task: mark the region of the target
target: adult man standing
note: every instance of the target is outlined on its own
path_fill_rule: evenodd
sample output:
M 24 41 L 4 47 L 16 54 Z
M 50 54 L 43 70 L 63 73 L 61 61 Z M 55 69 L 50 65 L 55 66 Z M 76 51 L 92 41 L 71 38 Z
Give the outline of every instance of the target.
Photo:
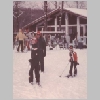
M 43 37 L 42 36 L 42 35 L 39 30 L 36 35 L 37 39 L 38 48 L 39 56 L 39 60 L 41 72 L 44 72 L 44 58 L 46 55 L 46 43 Z
M 19 32 L 16 37 L 16 41 L 18 38 L 19 42 L 19 45 L 17 49 L 18 53 L 19 52 L 20 44 L 21 46 L 21 52 L 23 52 L 23 42 L 25 38 L 28 38 L 23 34 L 22 29 L 19 29 Z
M 67 42 L 65 37 L 63 38 L 64 40 L 63 39 L 64 45 L 65 50 L 66 48 L 66 44 Z

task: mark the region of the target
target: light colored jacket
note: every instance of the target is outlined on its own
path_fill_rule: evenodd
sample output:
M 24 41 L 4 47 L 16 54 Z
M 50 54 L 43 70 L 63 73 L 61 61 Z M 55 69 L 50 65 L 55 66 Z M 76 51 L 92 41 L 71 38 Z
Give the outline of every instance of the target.
M 18 38 L 19 40 L 23 40 L 28 37 L 24 36 L 26 35 L 21 32 L 19 32 L 16 37 L 16 40 Z

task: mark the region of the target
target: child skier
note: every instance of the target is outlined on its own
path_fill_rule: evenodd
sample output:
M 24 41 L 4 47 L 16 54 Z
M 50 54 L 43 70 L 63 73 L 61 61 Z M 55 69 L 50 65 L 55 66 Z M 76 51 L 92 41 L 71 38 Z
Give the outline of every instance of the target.
M 78 60 L 77 53 L 73 50 L 73 46 L 71 45 L 70 44 L 69 51 L 70 51 L 69 54 L 70 58 L 69 63 L 70 61 L 70 66 L 69 75 L 67 75 L 68 79 L 71 75 L 72 77 L 72 71 L 74 65 L 74 76 L 78 75 L 77 74 L 77 70 L 76 66 L 79 65 Z
M 32 44 L 31 55 L 31 59 L 29 59 L 30 64 L 31 62 L 31 67 L 29 71 L 29 84 L 30 82 L 33 86 L 33 80 L 34 76 L 33 75 L 33 70 L 35 73 L 36 83 L 40 86 L 41 86 L 40 83 L 40 79 L 39 66 L 39 61 L 38 52 L 37 39 L 34 37 L 32 40 Z

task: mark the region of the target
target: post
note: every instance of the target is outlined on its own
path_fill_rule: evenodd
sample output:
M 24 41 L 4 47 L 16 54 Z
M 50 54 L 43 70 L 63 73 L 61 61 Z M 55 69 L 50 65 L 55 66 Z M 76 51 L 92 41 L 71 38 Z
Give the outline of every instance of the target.
M 86 32 L 85 25 L 83 25 L 83 36 L 84 36 Z
M 55 32 L 57 32 L 57 16 L 55 19 Z
M 44 24 L 44 30 L 47 31 L 47 1 L 44 1 L 44 10 L 45 18 L 44 21 L 45 19 Z
M 64 1 L 62 1 L 62 10 L 63 12 L 63 7 Z
M 19 14 L 18 3 L 17 1 L 16 3 L 16 15 L 17 19 L 16 17 L 17 23 L 17 33 L 19 30 L 19 17 L 18 19 Z
M 38 31 L 38 27 L 36 25 L 36 33 Z
M 61 31 L 61 15 L 59 18 L 59 31 Z
M 61 32 L 61 24 L 62 20 L 63 8 L 63 2 L 65 1 L 62 1 L 61 12 L 60 10 L 61 16 L 58 18 L 60 18 L 59 21 L 59 23 L 60 21 L 59 26 Z
M 68 37 L 68 23 L 69 25 L 68 20 L 68 13 L 66 11 L 65 16 L 65 32 Z
M 86 27 L 87 26 L 83 25 L 83 35 L 84 45 L 86 45 L 86 36 L 85 35 L 86 31 Z
M 55 1 L 55 9 L 57 9 L 57 1 Z
M 66 11 L 65 16 L 65 32 L 66 34 L 65 35 L 67 43 L 67 48 L 68 48 L 70 41 L 69 33 L 69 29 L 68 24 L 69 24 L 68 13 Z
M 76 1 L 76 5 L 78 9 L 79 7 L 79 1 Z
M 17 33 L 19 30 L 19 18 L 17 16 Z
M 81 18 L 77 17 L 77 30 L 78 34 L 77 35 L 77 39 L 80 39 L 80 19 Z

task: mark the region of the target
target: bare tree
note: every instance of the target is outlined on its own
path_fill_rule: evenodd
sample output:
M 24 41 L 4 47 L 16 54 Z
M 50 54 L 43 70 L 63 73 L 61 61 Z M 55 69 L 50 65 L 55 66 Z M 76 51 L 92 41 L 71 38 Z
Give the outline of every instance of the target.
M 80 1 L 80 8 L 88 9 L 87 8 L 87 2 L 83 1 Z
M 53 6 L 56 10 L 57 9 L 58 5 L 57 1 L 50 1 L 50 5 L 52 9 Z
M 82 9 L 87 8 L 86 1 L 75 1 L 76 3 L 76 7 L 80 9 Z
M 29 2 L 30 8 L 30 16 L 31 22 L 32 20 L 35 15 L 34 14 L 34 10 L 37 5 L 37 4 L 34 0 L 33 2 Z M 34 6 L 33 4 L 34 2 Z
M 13 1 L 13 15 L 14 17 L 12 18 L 16 18 L 16 25 L 13 25 L 17 27 L 15 28 L 16 30 L 17 32 L 19 29 L 19 17 L 22 16 L 20 15 L 24 13 L 19 9 L 21 8 L 21 4 L 25 2 L 23 1 Z
M 76 3 L 76 7 L 79 8 L 79 1 L 75 1 Z
M 75 8 L 80 8 L 84 9 L 87 8 L 86 1 L 64 1 L 65 3 L 64 2 L 64 7 Z
M 55 1 L 55 7 L 57 10 L 57 1 Z

